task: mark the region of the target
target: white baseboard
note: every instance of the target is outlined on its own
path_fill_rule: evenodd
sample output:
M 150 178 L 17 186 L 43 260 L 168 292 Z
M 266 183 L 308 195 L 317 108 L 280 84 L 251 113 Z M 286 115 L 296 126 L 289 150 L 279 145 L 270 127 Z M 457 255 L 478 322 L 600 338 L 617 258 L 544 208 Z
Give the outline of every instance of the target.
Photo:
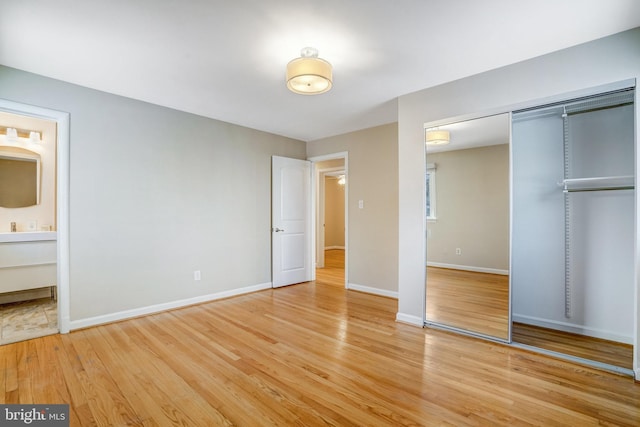
M 489 268 L 481 267 L 450 264 L 434 262 L 427 262 L 427 266 L 432 267 L 436 267 L 443 268 L 460 270 L 476 272 L 495 274 L 504 275 L 509 275 L 509 271 L 507 270 Z
M 603 330 L 590 327 L 552 320 L 523 315 L 519 315 L 514 313 L 512 317 L 513 322 L 523 323 L 535 326 L 558 330 L 566 332 L 578 334 L 627 344 L 633 344 L 633 337 L 623 335 L 610 331 Z
M 636 368 L 634 372 L 635 372 L 635 381 L 636 381 L 640 382 L 640 368 Z
M 376 295 L 398 299 L 398 292 L 394 291 L 380 289 L 352 283 L 348 283 L 347 288 L 348 289 Z
M 345 246 L 325 246 L 324 250 L 334 250 L 336 249 L 345 250 Z
M 424 322 L 423 318 L 398 312 L 396 315 L 396 321 L 399 322 L 409 324 L 415 326 L 424 327 Z
M 474 271 L 477 273 L 482 273 L 499 274 L 505 276 L 509 276 L 509 270 L 502 270 L 495 268 L 478 267 L 470 265 L 446 264 L 442 262 L 427 262 L 427 267 L 431 267 L 448 268 L 455 270 Z
M 260 284 L 246 287 L 180 300 L 118 312 L 84 319 L 76 320 L 70 322 L 70 330 L 80 329 L 103 324 L 110 323 L 160 312 L 192 305 L 216 300 L 244 294 L 272 288 L 272 282 Z

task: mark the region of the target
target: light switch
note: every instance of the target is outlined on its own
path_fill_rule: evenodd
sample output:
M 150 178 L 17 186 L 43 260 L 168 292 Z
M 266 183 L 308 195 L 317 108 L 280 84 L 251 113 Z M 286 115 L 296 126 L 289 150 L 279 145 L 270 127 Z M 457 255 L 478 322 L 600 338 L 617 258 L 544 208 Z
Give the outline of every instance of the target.
M 358 203 L 358 205 L 359 209 L 363 209 L 364 207 L 364 202 L 363 200 L 359 200 Z

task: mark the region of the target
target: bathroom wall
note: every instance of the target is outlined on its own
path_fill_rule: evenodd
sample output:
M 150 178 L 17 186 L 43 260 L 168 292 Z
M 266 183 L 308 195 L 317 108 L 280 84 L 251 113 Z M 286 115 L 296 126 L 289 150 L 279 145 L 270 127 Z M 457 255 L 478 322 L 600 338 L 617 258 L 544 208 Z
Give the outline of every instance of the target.
M 35 232 L 44 228 L 56 230 L 56 123 L 50 121 L 13 114 L 0 112 L 0 126 L 39 131 L 42 132 L 41 143 L 37 144 L 28 141 L 22 138 L 16 143 L 12 145 L 38 153 L 41 157 L 40 204 L 21 208 L 10 208 L 0 207 L 0 233 L 10 232 L 10 222 L 16 222 L 17 231 L 34 231 L 29 229 L 29 223 L 36 222 Z M 0 135 L 0 149 L 7 144 L 5 135 Z

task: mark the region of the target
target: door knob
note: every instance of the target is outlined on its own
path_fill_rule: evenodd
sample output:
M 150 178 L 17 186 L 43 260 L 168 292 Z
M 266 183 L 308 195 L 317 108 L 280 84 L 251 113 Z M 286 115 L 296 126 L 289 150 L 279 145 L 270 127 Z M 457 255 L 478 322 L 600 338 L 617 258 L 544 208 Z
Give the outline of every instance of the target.
M 272 229 L 272 231 L 277 232 L 283 232 L 286 230 L 282 229 L 281 229 L 277 227 L 276 227 Z

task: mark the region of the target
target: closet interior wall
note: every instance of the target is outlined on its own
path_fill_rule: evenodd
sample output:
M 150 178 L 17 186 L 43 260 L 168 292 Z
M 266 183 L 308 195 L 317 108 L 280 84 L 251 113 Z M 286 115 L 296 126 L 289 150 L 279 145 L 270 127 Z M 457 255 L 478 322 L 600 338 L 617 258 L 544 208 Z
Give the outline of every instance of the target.
M 513 113 L 512 125 L 513 205 L 512 254 L 512 309 L 513 321 L 632 344 L 634 329 L 634 230 L 635 218 L 633 182 L 635 170 L 633 89 Z

